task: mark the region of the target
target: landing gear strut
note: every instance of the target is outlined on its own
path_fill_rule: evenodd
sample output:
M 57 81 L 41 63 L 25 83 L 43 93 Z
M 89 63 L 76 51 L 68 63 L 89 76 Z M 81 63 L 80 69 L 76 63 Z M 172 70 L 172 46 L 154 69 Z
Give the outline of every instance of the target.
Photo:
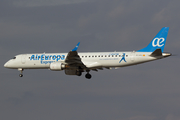
M 23 77 L 23 69 L 22 68 L 18 68 L 18 71 L 20 71 L 19 77 Z

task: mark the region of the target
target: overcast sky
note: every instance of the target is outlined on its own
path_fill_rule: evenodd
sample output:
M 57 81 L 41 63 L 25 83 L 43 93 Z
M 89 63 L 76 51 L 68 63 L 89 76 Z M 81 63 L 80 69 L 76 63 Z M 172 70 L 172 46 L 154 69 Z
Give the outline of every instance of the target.
M 180 64 L 179 66 L 180 56 L 175 56 L 139 65 L 112 70 L 105 70 L 97 72 L 91 72 L 93 78 L 89 81 L 84 77 L 85 73 L 80 77 L 76 76 L 68 76 L 63 72 L 54 72 L 47 70 L 24 70 L 24 78 L 19 78 L 19 72 L 16 70 L 7 69 L 3 66 L 6 61 L 18 54 L 24 53 L 47 52 L 68 52 L 75 47 L 78 42 L 81 42 L 77 52 L 97 52 L 138 50 L 148 45 L 149 43 L 162 27 L 170 27 L 165 49 L 165 52 L 170 52 L 177 55 L 180 51 L 180 0 L 84 0 L 0 0 L 0 52 L 1 58 L 0 77 L 0 119 L 3 120 L 97 120 L 180 120 L 180 81 L 179 74 Z

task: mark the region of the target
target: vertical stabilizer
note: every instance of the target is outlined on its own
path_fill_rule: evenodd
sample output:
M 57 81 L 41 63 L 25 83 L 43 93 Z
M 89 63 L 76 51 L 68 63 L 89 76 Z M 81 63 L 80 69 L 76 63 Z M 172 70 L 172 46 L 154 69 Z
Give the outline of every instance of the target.
M 161 49 L 162 53 L 164 51 L 164 47 L 165 47 L 166 40 L 168 33 L 169 27 L 163 27 L 159 32 L 150 43 L 148 46 L 142 49 L 137 51 L 138 52 L 153 52 L 157 49 Z

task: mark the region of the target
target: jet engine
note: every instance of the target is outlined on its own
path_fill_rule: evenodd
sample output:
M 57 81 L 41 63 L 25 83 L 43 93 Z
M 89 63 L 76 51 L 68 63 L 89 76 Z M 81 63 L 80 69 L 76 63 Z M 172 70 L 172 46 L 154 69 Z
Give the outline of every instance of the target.
M 51 63 L 50 66 L 50 70 L 55 71 L 60 71 L 64 69 L 65 67 L 65 65 L 60 62 L 53 62 L 55 63 Z

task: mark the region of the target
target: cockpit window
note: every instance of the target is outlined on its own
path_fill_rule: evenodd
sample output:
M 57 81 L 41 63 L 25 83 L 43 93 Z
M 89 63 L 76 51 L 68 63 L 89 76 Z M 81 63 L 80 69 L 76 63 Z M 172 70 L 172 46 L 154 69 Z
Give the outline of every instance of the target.
M 13 57 L 13 59 L 16 59 L 16 57 Z

